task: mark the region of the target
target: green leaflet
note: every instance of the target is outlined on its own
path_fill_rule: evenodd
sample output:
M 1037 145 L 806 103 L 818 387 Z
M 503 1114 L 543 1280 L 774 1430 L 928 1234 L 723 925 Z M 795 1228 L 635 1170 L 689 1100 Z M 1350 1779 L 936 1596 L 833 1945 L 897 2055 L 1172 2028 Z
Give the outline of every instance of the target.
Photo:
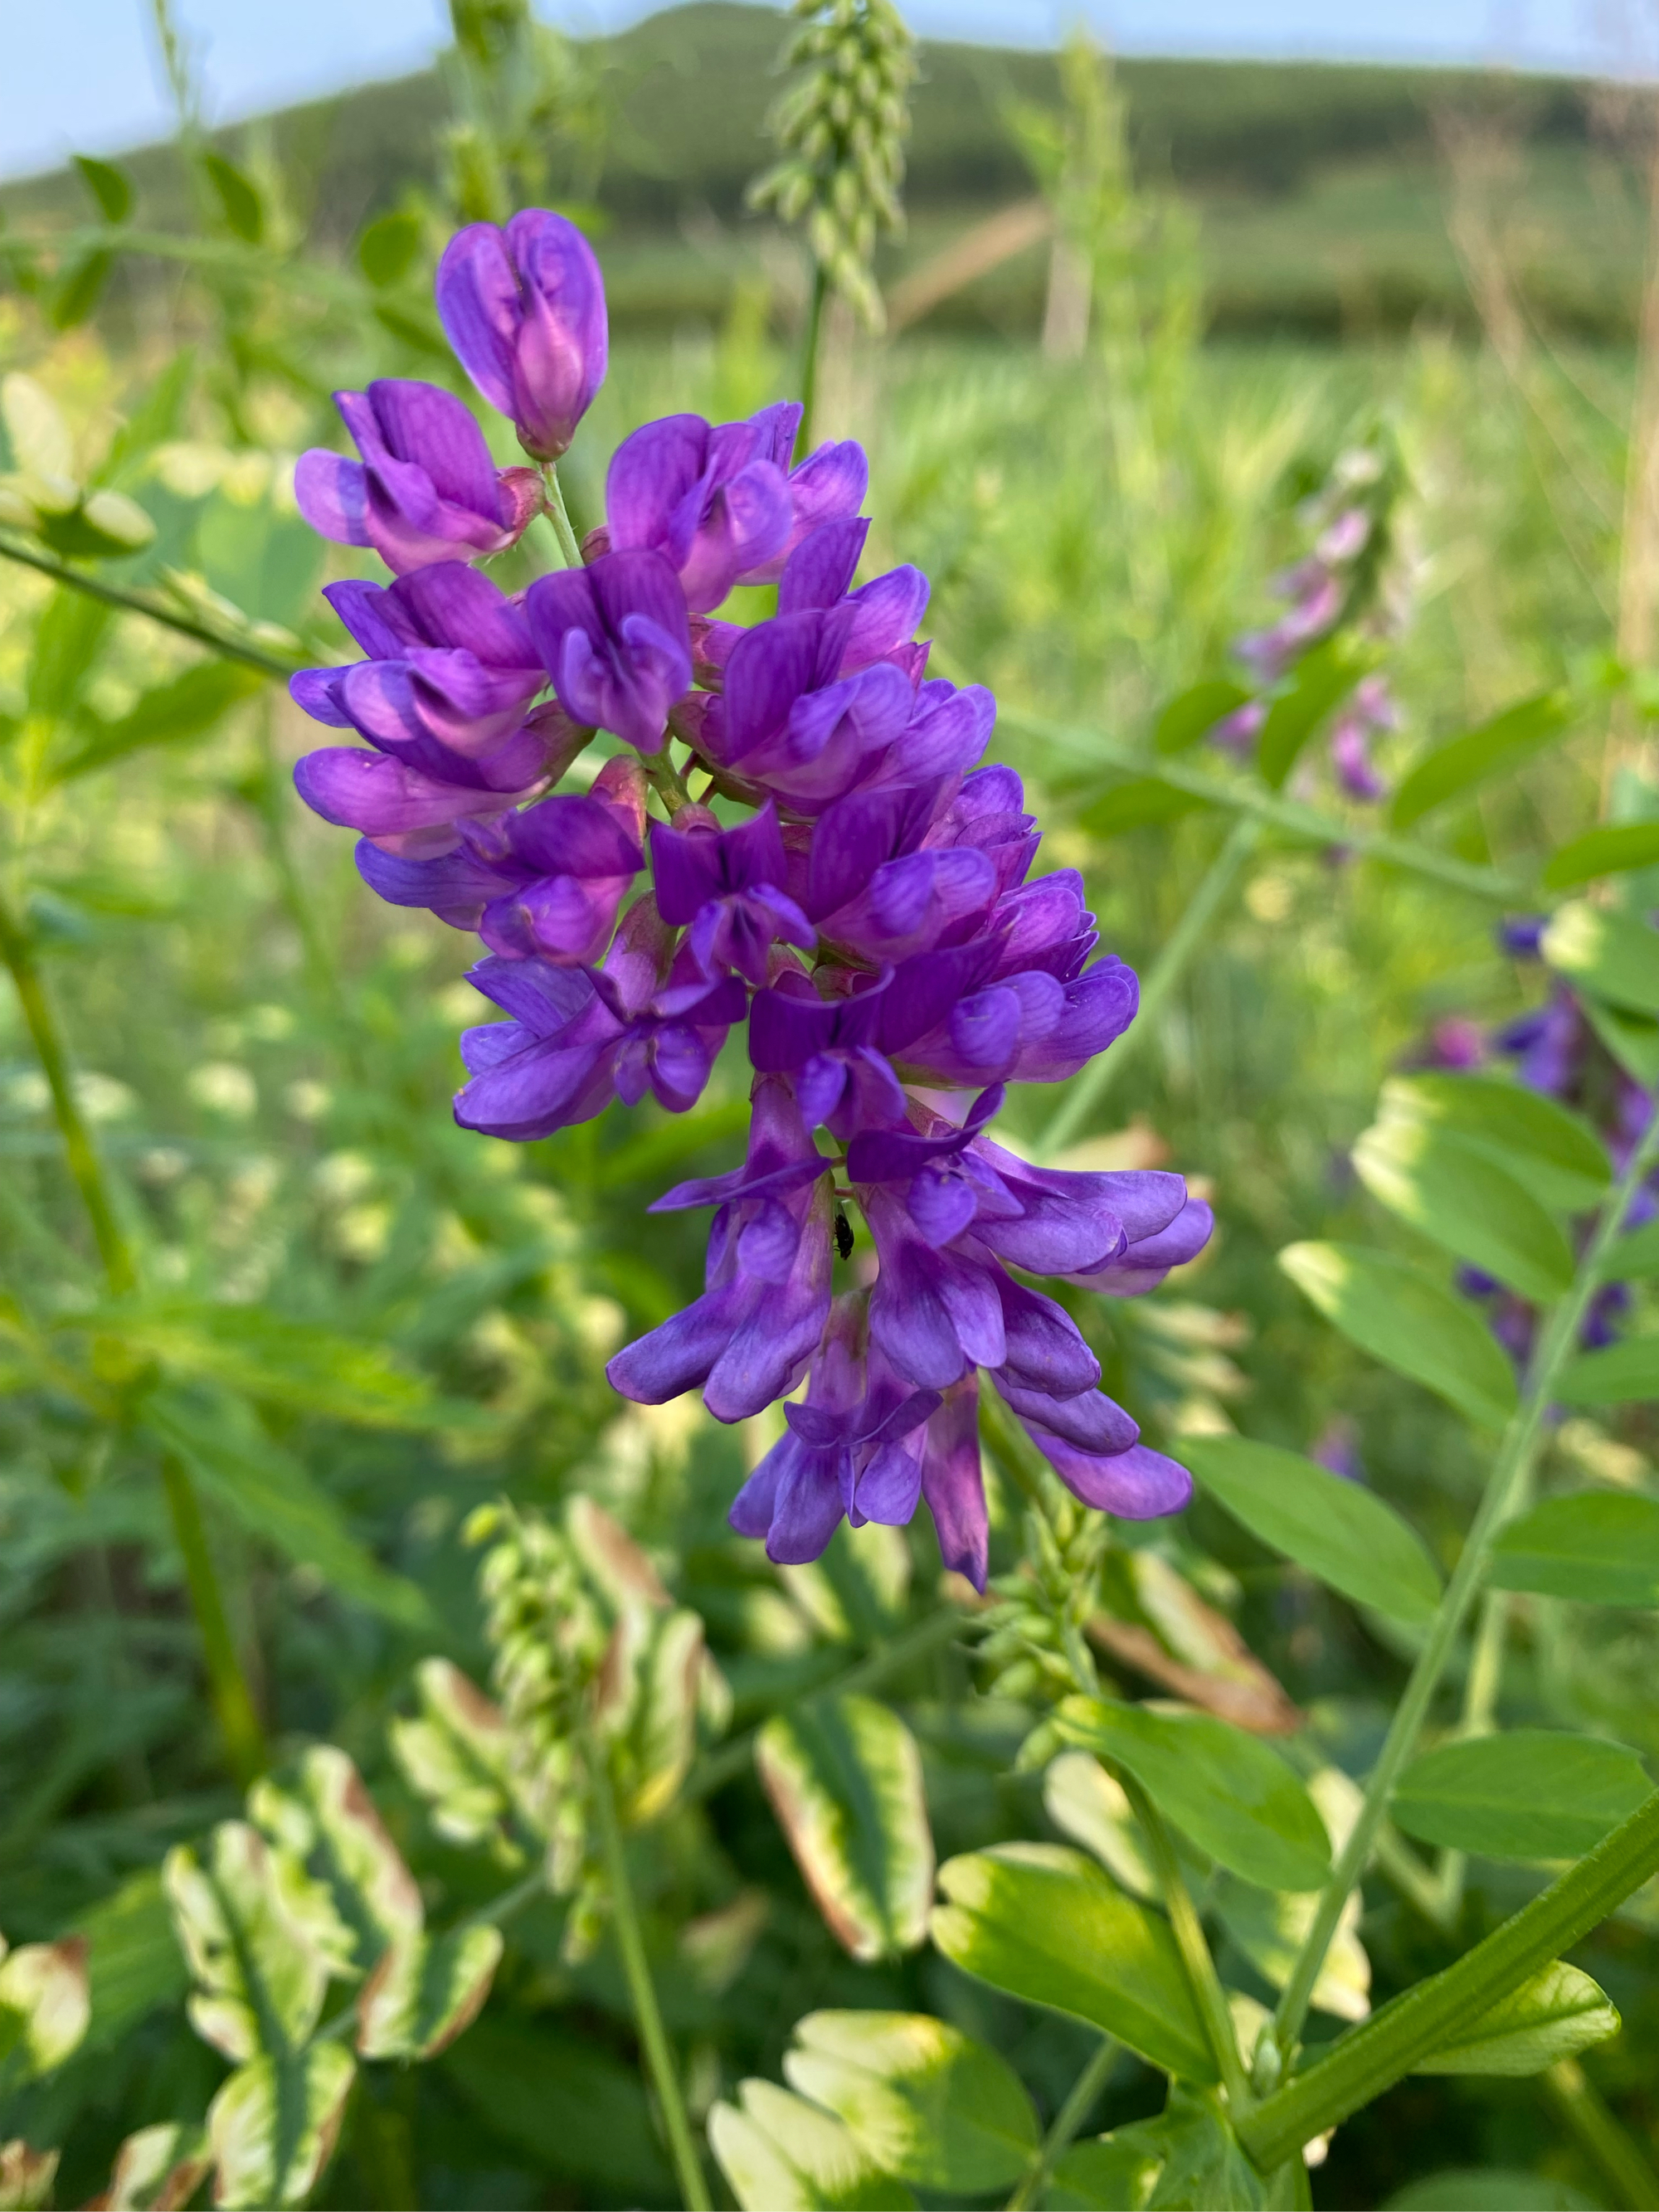
M 1389 821 L 1395 830 L 1408 828 L 1433 810 L 1470 792 L 1492 776 L 1511 769 L 1562 738 L 1568 728 L 1569 701 L 1565 692 L 1551 690 L 1518 702 L 1484 723 L 1435 749 L 1413 768 L 1395 793 Z
M 1574 1258 L 1565 1235 L 1516 1175 L 1454 1133 L 1414 1119 L 1388 1117 L 1370 1126 L 1352 1147 L 1355 1172 L 1375 1198 L 1455 1257 L 1473 1264 L 1535 1303 L 1548 1303 L 1564 1294 L 1573 1280 Z
M 1554 1395 L 1564 1403 L 1578 1406 L 1601 1407 L 1659 1398 L 1659 1334 L 1628 1338 L 1599 1350 L 1580 1354 L 1567 1363 L 1557 1380 Z
M 1205 808 L 1212 802 L 1152 776 L 1128 780 L 1119 784 L 1083 809 L 1079 817 L 1079 825 L 1092 835 L 1103 837 L 1124 834 L 1133 830 L 1165 823 Z
M 1546 1206 L 1582 1211 L 1600 1203 L 1612 1178 L 1605 1146 L 1587 1121 L 1554 1100 L 1515 1082 L 1484 1076 L 1427 1072 L 1387 1079 L 1380 1093 L 1378 1121 L 1413 1121 L 1451 1133 L 1487 1152 Z
M 1292 1452 L 1243 1438 L 1196 1436 L 1182 1439 L 1182 1458 L 1201 1486 L 1257 1538 L 1350 1600 L 1407 1622 L 1430 1619 L 1439 1601 L 1441 1577 L 1423 1542 L 1397 1513 L 1374 1493 Z
M 1180 693 L 1164 707 L 1158 717 L 1153 732 L 1153 747 L 1161 755 L 1171 755 L 1190 749 L 1222 720 L 1249 702 L 1252 695 L 1244 687 L 1228 678 L 1206 680 Z
M 1504 1528 L 1497 1540 L 1487 1578 L 1493 1585 L 1599 1605 L 1659 1607 L 1659 1499 L 1624 1492 L 1588 1490 L 1546 1500 Z
M 90 2050 L 112 2050 L 138 2021 L 158 2007 L 180 2001 L 188 1987 L 188 1975 L 178 1945 L 160 1875 L 155 1869 L 144 1869 L 81 1916 L 75 1929 L 87 1942 L 91 2010 L 87 2041 Z
M 483 1923 L 435 1938 L 422 1933 L 386 1948 L 359 1997 L 357 2051 L 367 2059 L 427 2060 L 444 2050 L 473 2022 L 487 1997 L 504 1947 L 500 1929 Z
M 248 2062 L 263 2051 L 279 2057 L 295 2055 L 307 2044 L 319 2020 L 324 1998 L 338 1957 L 336 1920 L 326 1893 L 247 1823 L 232 1820 L 216 1827 L 205 1865 L 187 1846 L 174 1846 L 164 1864 L 163 1879 L 177 1936 L 197 1987 L 187 2008 L 198 2033 L 234 2063 Z
M 1258 743 L 1255 763 L 1261 777 L 1274 789 L 1281 788 L 1313 732 L 1380 658 L 1376 647 L 1341 631 L 1304 657 L 1290 680 L 1289 688 L 1271 703 Z
M 75 155 L 70 158 L 107 224 L 118 224 L 125 221 L 131 210 L 133 194 L 131 183 L 124 172 L 107 161 L 82 155 Z
M 945 2022 L 924 2014 L 826 2011 L 810 2014 L 795 2025 L 796 2043 L 783 2061 L 790 2087 L 839 2118 L 874 2168 L 918 2186 L 971 2196 L 1008 2186 L 1023 2172 L 1038 2143 L 1036 2115 L 1019 2080 L 1002 2058 Z
M 1167 2151 L 1159 2120 L 1132 2124 L 1098 2137 L 1073 2143 L 1058 2162 L 1042 2202 L 1044 2212 L 1143 2212 L 1162 2172 Z
M 1577 1857 L 1589 1851 L 1652 1794 L 1640 1760 L 1632 1750 L 1596 1739 L 1537 1729 L 1522 1730 L 1443 1744 L 1412 1761 L 1396 1785 L 1389 1810 L 1397 1825 L 1422 1841 L 1497 1858 Z
M 1015 1843 L 951 1859 L 939 1870 L 939 1886 L 947 1901 L 934 1911 L 931 1929 L 936 1947 L 957 1966 L 1012 1996 L 1071 2014 L 1118 2039 L 1155 2064 L 1200 2082 L 1215 2080 L 1215 2064 L 1168 1923 L 1122 1892 L 1095 1862 L 1063 1846 Z
M 1389 2198 L 1384 2212 L 1600 2212 L 1600 2201 L 1553 2177 L 1497 2167 L 1443 2169 L 1408 2185 Z
M 1325 1827 L 1301 1783 L 1282 1758 L 1261 1740 L 1205 1713 L 1162 1711 L 1106 1700 L 1069 1698 L 1058 1709 L 1057 1723 L 1064 1739 L 1129 1771 L 1159 1808 L 1198 1847 L 1242 1878 L 1269 1889 L 1310 1890 L 1320 1887 L 1330 1873 L 1329 1846 Z
M 357 261 L 367 280 L 377 289 L 395 284 L 408 272 L 421 246 L 422 227 L 418 218 L 408 213 L 395 212 L 380 216 L 366 226 L 356 243 Z
M 262 242 L 266 220 L 259 191 L 246 174 L 222 155 L 210 149 L 200 155 L 201 166 L 216 197 L 227 227 L 240 240 L 253 246 Z
M 1559 908 L 1543 934 L 1540 950 L 1549 965 L 1583 988 L 1622 1009 L 1645 1015 L 1659 1014 L 1659 933 L 1629 915 L 1576 901 Z
M 1334 1243 L 1302 1243 L 1280 1251 L 1279 1264 L 1320 1312 L 1354 1343 L 1388 1366 L 1433 1390 L 1471 1419 L 1488 1428 L 1501 1428 L 1514 1409 L 1518 1395 L 1512 1365 L 1470 1305 L 1405 1263 L 1379 1252 Z
M 58 2068 L 84 2040 L 91 2014 L 84 1937 L 72 1936 L 54 1942 L 24 1945 L 7 1952 L 0 1961 L 0 2090 L 8 2093 Z
M 918 1750 L 909 1733 L 891 1710 L 866 1697 L 815 1699 L 768 1721 L 756 1741 L 756 1766 L 808 1887 L 830 1929 L 854 1957 L 867 1961 L 899 1954 L 919 1945 L 927 1936 L 935 1862 Z
M 450 1842 L 465 1845 L 490 1841 L 498 1860 L 517 1864 L 521 1856 L 510 1840 L 509 1826 L 514 1802 L 511 1775 L 514 1744 L 500 1708 L 450 1662 L 434 1656 L 421 1662 L 415 1674 L 422 1710 L 418 1717 L 394 1717 L 388 1729 L 392 1754 L 411 1789 L 426 1802 L 435 1830 Z
M 150 2208 L 188 2205 L 211 2167 L 211 2157 L 205 2133 L 201 2127 L 179 2123 L 161 2123 L 137 2130 L 122 2142 L 112 2169 L 110 2183 L 102 2200 L 115 2212 L 150 2212 Z
M 1224 1876 L 1213 1893 L 1214 1908 L 1227 1936 L 1273 1989 L 1283 1990 L 1317 1911 L 1317 1899 L 1309 1893 L 1273 1893 Z M 1356 1888 L 1347 1900 L 1310 1998 L 1314 2008 L 1352 2023 L 1365 2019 L 1370 2014 L 1370 1963 L 1358 1934 L 1363 1899 Z
M 1659 861 L 1659 820 L 1598 827 L 1555 851 L 1541 872 L 1540 883 L 1547 890 L 1571 889 L 1602 876 L 1644 868 Z
M 915 2205 L 915 2198 L 908 2186 L 875 2168 L 849 2128 L 832 2113 L 769 2081 L 750 2078 L 738 2083 L 737 2105 L 719 2101 L 708 2115 L 708 2131 L 710 2146 L 743 2212 L 906 2212 Z
M 332 2153 L 356 2074 L 355 2060 L 343 2045 L 327 2040 L 283 2057 L 262 2056 L 239 2068 L 219 2089 L 208 2112 L 208 2134 L 216 2166 L 215 2203 L 240 2212 L 242 2208 L 293 2207 L 303 2203 Z
M 1659 1276 L 1659 1219 L 1616 1238 L 1603 1259 L 1599 1278 L 1601 1281 L 1627 1281 Z
M 1414 2073 L 1529 2075 L 1619 2033 L 1620 2014 L 1595 1981 L 1582 1971 L 1559 1960 L 1550 1964 L 1415 2065 Z

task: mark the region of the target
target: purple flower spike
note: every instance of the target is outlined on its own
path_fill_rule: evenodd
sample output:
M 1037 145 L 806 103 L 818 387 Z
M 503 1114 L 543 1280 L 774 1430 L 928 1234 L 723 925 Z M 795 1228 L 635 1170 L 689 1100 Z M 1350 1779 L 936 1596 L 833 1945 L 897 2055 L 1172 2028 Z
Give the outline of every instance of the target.
M 533 469 L 496 471 L 480 428 L 462 402 L 432 385 L 404 380 L 378 380 L 363 392 L 337 392 L 335 402 L 362 459 L 354 462 L 322 448 L 301 454 L 294 479 L 296 501 L 306 519 L 321 535 L 340 543 L 372 546 L 398 574 L 436 562 L 496 554 L 516 542 L 542 507 L 542 489 Z
M 523 447 L 538 460 L 555 460 L 565 452 L 606 373 L 608 334 L 603 280 L 592 251 L 575 225 L 556 213 L 532 209 L 515 215 L 503 229 L 484 222 L 470 225 L 452 240 L 440 261 L 435 284 L 437 311 L 451 344 L 484 399 L 514 422 Z
M 669 924 L 690 926 L 690 945 L 702 972 L 711 977 L 737 971 L 758 989 L 768 981 L 769 947 L 780 939 L 809 951 L 817 944 L 815 932 L 798 905 L 782 890 L 788 869 L 775 809 L 769 803 L 751 820 L 725 832 L 708 809 L 696 805 L 682 808 L 670 826 L 651 824 L 652 858 L 659 911 Z
M 782 555 L 793 522 L 789 489 L 782 470 L 769 455 L 775 441 L 762 419 L 714 428 L 696 416 L 681 415 L 642 426 L 618 447 L 607 473 L 606 501 L 611 546 L 617 550 L 647 548 L 662 554 L 679 576 L 689 607 L 703 613 L 720 605 L 733 585 Z
M 830 1306 L 830 1206 L 824 1179 L 832 1164 L 817 1155 L 786 1084 L 764 1078 L 755 1087 L 753 1121 L 745 1170 L 728 1183 L 711 1230 L 704 1293 L 694 1304 L 615 1355 L 606 1370 L 614 1388 L 640 1403 L 662 1403 L 702 1384 L 708 1410 L 728 1423 L 750 1417 L 791 1391 L 818 1345 Z M 778 1195 L 778 1176 L 805 1170 L 806 1178 Z
M 526 594 L 526 612 L 532 636 L 556 686 L 561 702 L 574 720 L 611 731 L 643 752 L 654 753 L 662 748 L 669 710 L 690 684 L 691 664 L 685 602 L 674 571 L 659 552 L 627 550 L 603 556 L 587 568 L 556 572 L 537 580 Z

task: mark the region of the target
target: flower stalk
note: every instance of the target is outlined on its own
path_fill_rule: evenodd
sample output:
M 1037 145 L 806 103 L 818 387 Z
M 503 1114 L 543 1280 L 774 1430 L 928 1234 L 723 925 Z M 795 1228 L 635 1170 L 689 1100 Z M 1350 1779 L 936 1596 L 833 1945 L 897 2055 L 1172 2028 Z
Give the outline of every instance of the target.
M 1047 2190 L 1054 2168 L 1076 2136 L 1110 2075 L 1118 2053 L 1118 2045 L 1111 2037 L 1104 2037 L 1079 2075 L 1048 2130 L 1036 2155 L 1007 2202 L 1006 2212 L 1024 2212 L 1041 2199 Z

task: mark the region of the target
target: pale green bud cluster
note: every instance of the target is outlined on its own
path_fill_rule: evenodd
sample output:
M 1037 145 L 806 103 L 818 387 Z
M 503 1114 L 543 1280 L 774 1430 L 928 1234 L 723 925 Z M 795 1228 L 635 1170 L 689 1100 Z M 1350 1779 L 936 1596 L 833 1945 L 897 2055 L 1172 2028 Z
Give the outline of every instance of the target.
M 1000 1601 L 980 1656 L 991 1671 L 988 1694 L 1024 1702 L 1057 1700 L 1094 1683 L 1094 1665 L 1086 1644 L 1086 1624 L 1099 1607 L 1101 1567 L 1110 1537 L 1106 1516 L 1086 1509 L 1050 1478 L 1043 1478 L 1042 1499 L 1024 1516 L 1024 1557 L 1015 1573 L 997 1578 L 992 1585 Z
M 881 327 L 884 309 L 871 270 L 878 234 L 902 228 L 900 191 L 904 173 L 903 145 L 909 128 L 908 90 L 916 71 L 915 41 L 891 0 L 796 0 L 795 13 L 807 19 L 786 47 L 784 66 L 800 72 L 775 108 L 770 125 L 784 155 L 750 187 L 750 205 L 773 210 L 785 224 L 805 224 L 809 249 L 825 280 L 853 305 L 871 328 Z

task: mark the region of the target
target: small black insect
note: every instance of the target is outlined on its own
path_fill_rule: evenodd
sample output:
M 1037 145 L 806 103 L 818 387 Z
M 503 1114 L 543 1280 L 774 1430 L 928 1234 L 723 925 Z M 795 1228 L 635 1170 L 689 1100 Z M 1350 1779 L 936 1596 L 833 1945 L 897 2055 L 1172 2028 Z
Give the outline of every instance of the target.
M 855 1237 L 852 1226 L 844 1211 L 837 1207 L 835 1218 L 835 1233 L 837 1253 L 842 1261 L 849 1260 L 854 1249 Z

